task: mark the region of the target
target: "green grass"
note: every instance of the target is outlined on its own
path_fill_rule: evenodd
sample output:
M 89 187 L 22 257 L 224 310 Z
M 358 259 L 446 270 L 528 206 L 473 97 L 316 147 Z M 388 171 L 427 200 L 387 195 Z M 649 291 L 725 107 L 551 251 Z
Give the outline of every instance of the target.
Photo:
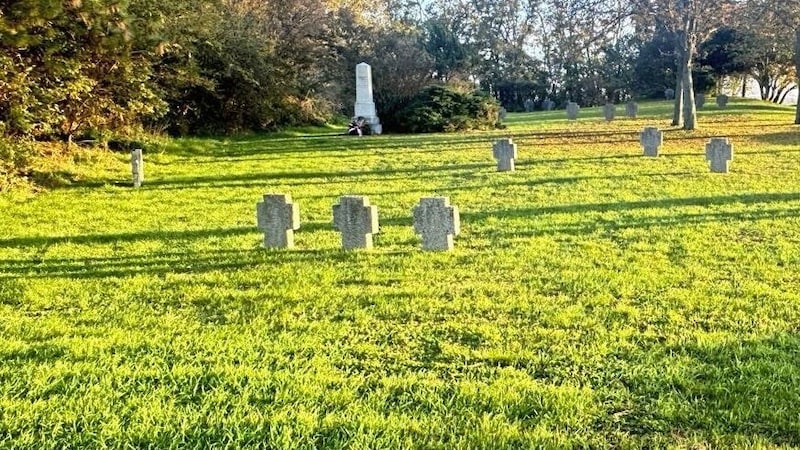
M 430 448 L 649 448 L 800 447 L 800 135 L 791 108 L 735 100 L 722 112 L 709 102 L 694 133 L 668 128 L 670 107 L 664 102 L 642 104 L 639 119 L 599 120 L 599 109 L 582 111 L 578 123 L 566 122 L 563 111 L 509 115 L 507 130 L 447 135 L 356 137 L 300 133 L 230 139 L 182 139 L 145 154 L 145 186 L 131 189 L 128 155 L 86 151 L 66 169 L 66 185 L 37 194 L 6 193 L 0 202 L 0 448 Z M 461 209 L 462 231 L 451 253 L 423 253 L 411 226 L 411 211 L 421 196 L 446 195 Z M 373 251 L 343 252 L 331 223 L 331 207 L 342 194 L 366 194 L 379 209 L 381 228 Z M 264 251 L 255 222 L 255 203 L 267 192 L 290 193 L 300 205 L 302 224 L 292 251 Z M 710 174 L 702 145 L 711 136 L 728 136 L 736 147 L 730 175 Z M 496 173 L 490 142 L 512 135 L 520 152 L 515 173 Z M 637 133 L 648 124 L 666 129 L 661 158 L 642 158 Z

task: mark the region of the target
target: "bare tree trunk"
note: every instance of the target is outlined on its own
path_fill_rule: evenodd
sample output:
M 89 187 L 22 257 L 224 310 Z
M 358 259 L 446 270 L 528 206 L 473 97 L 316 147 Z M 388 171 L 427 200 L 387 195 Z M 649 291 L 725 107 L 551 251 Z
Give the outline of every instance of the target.
M 673 112 L 672 126 L 680 126 L 683 121 L 683 108 L 684 98 L 682 78 L 682 73 L 676 75 L 677 80 L 676 81 L 675 96 Z
M 800 87 L 800 28 L 796 29 L 795 44 L 795 53 L 796 75 L 798 78 L 797 83 Z M 796 113 L 795 124 L 800 125 L 800 92 L 798 92 L 798 97 L 796 109 Z
M 683 90 L 684 94 L 683 105 L 683 130 L 694 130 L 696 121 L 696 111 L 695 98 L 693 90 L 693 81 L 691 67 L 691 62 L 689 61 L 683 69 Z
M 746 97 L 747 87 L 748 78 L 746 74 L 742 76 L 742 86 L 741 97 L 744 98 Z
M 676 80 L 675 95 L 673 113 L 672 126 L 680 126 L 683 122 L 683 105 L 684 101 L 683 84 L 683 74 L 681 69 L 684 57 L 683 56 L 680 33 L 677 33 L 677 45 L 675 46 L 676 56 Z

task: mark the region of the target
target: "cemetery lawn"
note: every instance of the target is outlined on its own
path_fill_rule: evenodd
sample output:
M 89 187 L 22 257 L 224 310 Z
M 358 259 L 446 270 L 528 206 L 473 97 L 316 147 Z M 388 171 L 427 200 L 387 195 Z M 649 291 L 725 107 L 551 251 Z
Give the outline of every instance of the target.
M 578 123 L 566 122 L 564 111 L 509 114 L 507 130 L 434 135 L 347 137 L 332 129 L 226 139 L 180 139 L 145 151 L 145 182 L 141 189 L 131 189 L 129 154 L 83 150 L 57 176 L 69 182 L 34 195 L 13 191 L 0 197 L 0 448 L 525 448 L 800 447 L 800 128 L 792 126 L 793 108 L 733 99 L 727 110 L 718 110 L 711 99 L 699 116 L 699 131 L 685 132 L 668 126 L 671 106 L 664 102 L 641 104 L 639 119 L 602 120 L 600 109 L 583 109 Z M 461 210 L 462 232 L 452 253 L 423 252 L 411 226 L 412 209 L 422 196 L 445 195 Z M 342 194 L 366 194 L 379 211 L 381 228 L 372 251 L 343 252 L 330 209 Z M 255 204 L 267 193 L 289 193 L 300 206 L 302 226 L 295 234 L 296 250 L 267 251 L 255 223 Z M 703 143 L 715 135 L 731 138 L 735 154 L 729 175 L 711 174 L 704 158 Z M 520 148 L 516 173 L 497 173 L 491 150 L 492 140 L 511 135 Z M 637 133 L 651 124 L 666 130 L 660 158 L 644 158 Z

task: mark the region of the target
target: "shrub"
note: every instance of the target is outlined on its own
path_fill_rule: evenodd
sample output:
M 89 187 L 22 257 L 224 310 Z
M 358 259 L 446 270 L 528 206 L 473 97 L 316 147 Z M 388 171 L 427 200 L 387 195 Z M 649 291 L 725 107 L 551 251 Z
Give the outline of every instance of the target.
M 418 133 L 459 131 L 473 129 L 488 129 L 496 126 L 500 106 L 496 100 L 488 95 L 478 92 L 464 93 L 445 86 L 429 86 L 424 88 L 410 100 L 407 106 L 398 111 L 395 117 L 388 118 L 391 131 Z
M 13 140 L 9 138 L 0 137 L 0 192 L 6 191 L 12 186 L 24 183 L 31 170 L 31 160 L 34 154 L 34 147 L 30 142 Z

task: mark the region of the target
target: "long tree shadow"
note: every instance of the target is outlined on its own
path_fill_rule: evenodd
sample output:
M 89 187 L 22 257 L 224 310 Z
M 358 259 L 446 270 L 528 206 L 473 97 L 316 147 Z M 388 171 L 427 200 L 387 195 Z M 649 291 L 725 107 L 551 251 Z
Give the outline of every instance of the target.
M 162 275 L 170 273 L 189 273 L 196 274 L 222 270 L 226 271 L 241 270 L 258 266 L 294 263 L 303 264 L 311 264 L 322 259 L 330 261 L 344 261 L 355 260 L 362 257 L 358 252 L 349 252 L 338 249 L 304 250 L 297 249 L 287 250 L 283 249 L 269 250 L 258 247 L 252 249 L 230 250 L 221 249 L 197 252 L 172 252 L 106 257 L 64 258 L 50 258 L 38 261 L 15 259 L 0 260 L 0 279 L 60 278 L 81 279 L 108 278 L 122 278 L 145 274 L 150 275 Z
M 740 194 L 720 196 L 672 198 L 624 202 L 614 202 L 548 206 L 545 207 L 487 211 L 471 213 L 462 212 L 461 217 L 469 220 L 478 221 L 491 217 L 526 217 L 535 215 L 619 211 L 628 211 L 636 209 L 647 209 L 651 208 L 668 209 L 685 206 L 703 206 L 722 205 L 734 203 L 750 204 L 784 202 L 800 201 L 800 193 L 755 193 L 753 194 Z
M 679 431 L 683 433 L 693 432 L 706 437 L 732 435 L 758 437 L 774 445 L 800 446 L 800 424 L 797 420 L 797 400 L 800 396 L 800 367 L 796 364 L 800 355 L 800 340 L 795 334 L 777 333 L 767 337 L 739 339 L 716 345 L 692 343 L 672 346 L 663 350 L 657 360 L 663 371 L 621 371 L 619 381 L 630 391 L 635 402 L 632 406 L 634 414 L 622 416 L 612 427 L 635 435 Z
M 294 185 L 299 180 L 322 180 L 373 177 L 383 180 L 391 179 L 392 175 L 402 178 L 403 174 L 422 176 L 426 173 L 435 172 L 454 172 L 488 168 L 492 165 L 488 163 L 457 164 L 426 167 L 417 167 L 347 171 L 319 171 L 297 172 L 271 172 L 223 175 L 212 175 L 155 180 L 146 183 L 143 187 L 166 188 L 189 188 L 211 186 L 241 186 L 256 182 L 264 183 L 270 181 L 281 180 L 292 181 Z

